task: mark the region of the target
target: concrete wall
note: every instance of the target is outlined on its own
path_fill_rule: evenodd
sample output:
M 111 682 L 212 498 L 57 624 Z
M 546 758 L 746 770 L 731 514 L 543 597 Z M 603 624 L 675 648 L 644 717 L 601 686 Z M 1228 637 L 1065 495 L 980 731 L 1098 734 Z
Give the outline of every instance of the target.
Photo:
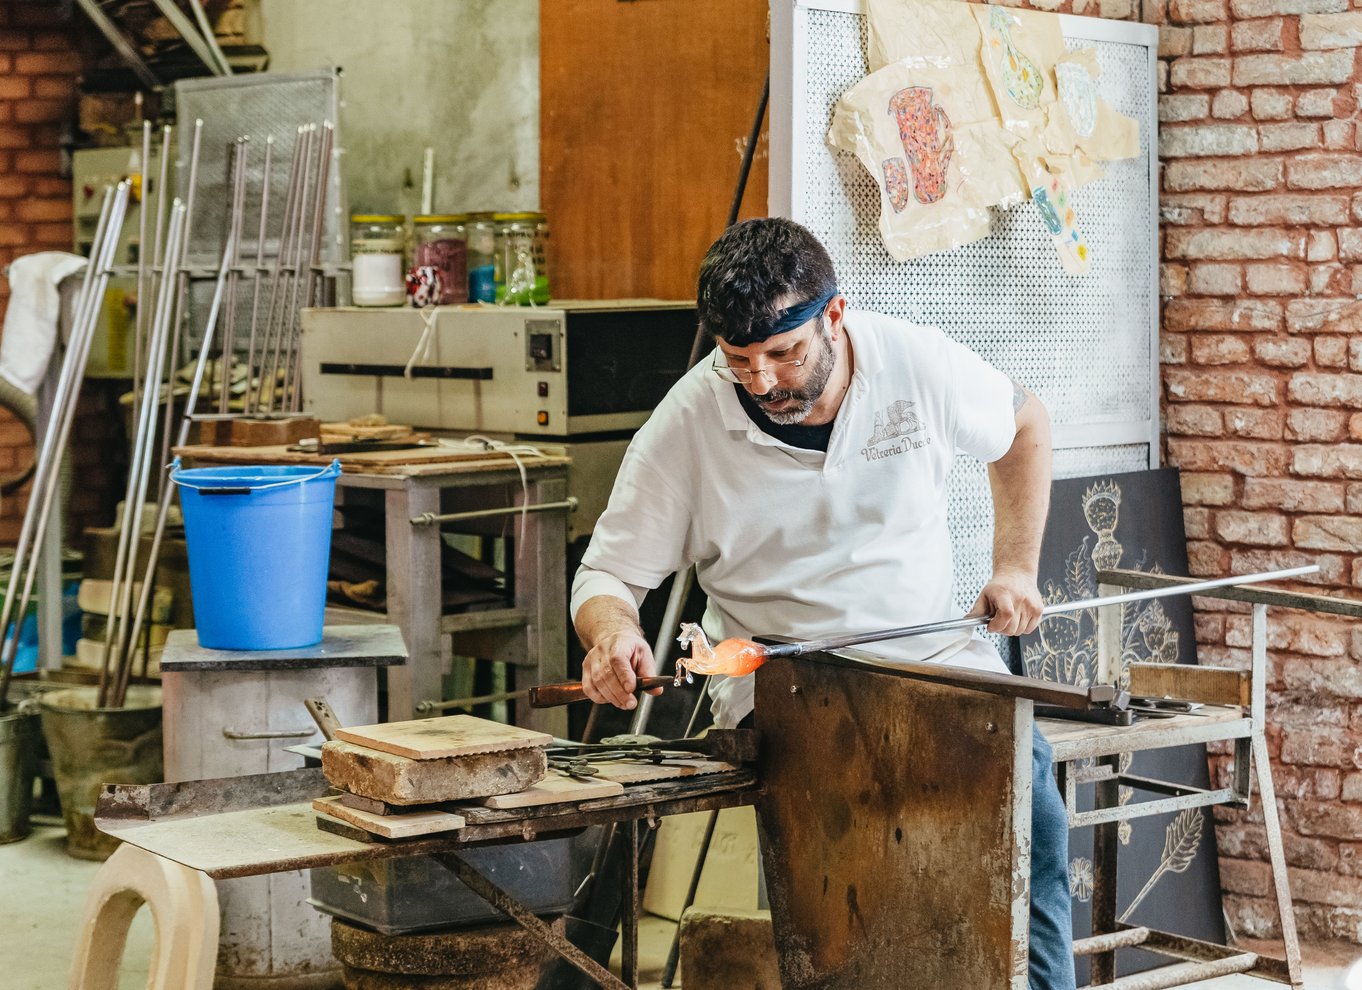
M 419 213 L 423 150 L 432 145 L 436 154 L 435 211 L 536 209 L 539 205 L 538 121 L 539 115 L 539 0 L 450 0 L 434 5 L 408 0 L 259 0 L 247 13 L 253 22 L 248 29 L 270 53 L 270 70 L 283 72 L 334 66 L 342 67 L 342 142 L 346 152 L 344 172 L 352 212 Z

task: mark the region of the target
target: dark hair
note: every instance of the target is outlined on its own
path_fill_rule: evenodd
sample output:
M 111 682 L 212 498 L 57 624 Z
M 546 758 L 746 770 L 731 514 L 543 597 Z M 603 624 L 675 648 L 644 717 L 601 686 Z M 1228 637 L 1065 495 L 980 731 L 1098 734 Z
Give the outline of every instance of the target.
M 787 295 L 792 305 L 819 298 L 835 289 L 836 277 L 828 251 L 806 228 L 784 217 L 751 219 L 730 226 L 710 248 L 699 268 L 697 303 L 700 324 L 708 334 L 738 347 L 767 338 L 779 314 L 777 302 Z

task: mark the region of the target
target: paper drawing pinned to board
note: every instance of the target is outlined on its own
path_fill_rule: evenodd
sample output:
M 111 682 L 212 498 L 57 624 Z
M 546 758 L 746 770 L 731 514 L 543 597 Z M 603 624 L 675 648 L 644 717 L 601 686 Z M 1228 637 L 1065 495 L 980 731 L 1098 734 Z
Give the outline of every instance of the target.
M 1032 188 L 1032 198 L 1049 232 L 1064 271 L 1071 275 L 1081 275 L 1089 272 L 1091 261 L 1089 249 L 1077 225 L 1077 218 L 1072 202 L 1072 195 L 1058 175 L 1051 175 L 1046 183 Z
M 1075 62 L 1061 62 L 1056 65 L 1056 79 L 1061 100 L 1078 137 L 1090 137 L 1096 128 L 1097 98 L 1094 82 L 1086 67 Z
M 885 194 L 893 209 L 897 213 L 901 212 L 908 206 L 910 191 L 908 173 L 904 160 L 900 157 L 886 159 L 882 164 L 885 180 Z
M 1012 40 L 1009 16 L 999 7 L 989 7 L 989 29 L 986 40 L 1007 94 L 1017 106 L 1026 109 L 1034 109 L 1040 106 L 1044 83 L 1042 72 L 1036 63 L 1019 50 Z
M 932 88 L 924 86 L 902 88 L 889 100 L 889 111 L 896 119 L 900 139 L 912 171 L 912 189 L 914 197 L 923 205 L 937 202 L 945 194 L 947 169 L 954 151 L 954 141 L 951 122 L 944 108 L 934 102 Z

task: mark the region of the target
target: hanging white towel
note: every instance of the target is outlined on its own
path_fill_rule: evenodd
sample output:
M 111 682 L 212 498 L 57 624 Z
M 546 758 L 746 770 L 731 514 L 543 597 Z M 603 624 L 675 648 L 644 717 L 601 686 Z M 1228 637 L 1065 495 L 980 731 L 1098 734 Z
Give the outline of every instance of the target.
M 86 259 L 66 252 L 42 252 L 17 258 L 9 267 L 10 297 L 0 340 L 0 375 L 27 393 L 34 394 L 41 383 L 52 356 L 57 338 L 61 304 L 59 286 L 65 278 L 85 267 Z

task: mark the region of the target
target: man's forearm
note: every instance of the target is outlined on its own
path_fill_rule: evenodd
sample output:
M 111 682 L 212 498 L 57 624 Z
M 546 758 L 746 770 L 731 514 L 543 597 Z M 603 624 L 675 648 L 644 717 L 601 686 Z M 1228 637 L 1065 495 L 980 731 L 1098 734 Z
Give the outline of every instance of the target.
M 1012 445 L 1004 456 L 988 466 L 994 505 L 995 523 L 993 572 L 1020 571 L 1034 576 L 1038 571 L 1040 551 L 1049 504 L 1051 477 L 1052 447 L 1048 414 L 1038 399 L 1029 393 L 1017 414 L 1017 431 Z
M 630 632 L 643 636 L 637 608 L 622 599 L 611 595 L 597 595 L 590 598 L 580 606 L 574 620 L 575 630 L 584 647 L 589 651 L 604 638 L 622 632 Z

